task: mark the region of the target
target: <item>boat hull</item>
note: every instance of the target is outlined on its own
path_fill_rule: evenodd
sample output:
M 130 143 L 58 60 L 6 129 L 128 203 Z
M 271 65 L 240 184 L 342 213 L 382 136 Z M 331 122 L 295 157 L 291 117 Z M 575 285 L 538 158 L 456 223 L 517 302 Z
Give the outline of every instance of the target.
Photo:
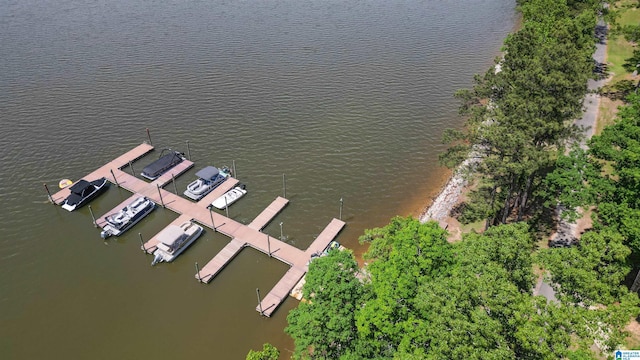
M 222 196 L 213 201 L 211 205 L 216 208 L 222 210 L 234 203 L 244 196 L 247 192 L 247 190 L 240 187 L 235 187 L 226 193 Z

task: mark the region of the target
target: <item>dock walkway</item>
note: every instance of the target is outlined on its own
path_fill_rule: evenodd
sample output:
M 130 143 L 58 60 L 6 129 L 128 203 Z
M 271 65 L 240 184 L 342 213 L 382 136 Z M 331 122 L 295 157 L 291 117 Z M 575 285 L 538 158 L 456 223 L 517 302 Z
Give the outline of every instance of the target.
M 275 285 L 255 309 L 265 316 L 270 316 L 284 300 L 296 284 L 306 273 L 311 255 L 325 249 L 328 245 L 339 233 L 346 224 L 341 220 L 333 219 L 308 248 L 304 251 L 260 231 L 286 207 L 289 200 L 279 196 L 248 225 L 242 224 L 211 209 L 210 203 L 238 184 L 238 179 L 229 178 L 209 194 L 196 203 L 163 188 L 170 182 L 192 167 L 193 163 L 186 160 L 167 173 L 149 183 L 121 169 L 153 150 L 153 146 L 143 143 L 91 173 L 83 178 L 89 181 L 104 177 L 111 182 L 133 193 L 132 196 L 96 220 L 98 226 L 104 226 L 104 217 L 120 210 L 138 196 L 145 196 L 160 205 L 181 215 L 172 224 L 179 224 L 190 219 L 199 223 L 231 238 L 229 243 L 194 276 L 203 283 L 210 282 L 244 247 L 249 246 L 287 264 L 291 267 L 279 282 Z M 50 197 L 59 206 L 69 194 L 69 189 L 65 188 Z M 144 244 L 143 250 L 148 253 L 154 252 L 157 242 L 156 235 Z

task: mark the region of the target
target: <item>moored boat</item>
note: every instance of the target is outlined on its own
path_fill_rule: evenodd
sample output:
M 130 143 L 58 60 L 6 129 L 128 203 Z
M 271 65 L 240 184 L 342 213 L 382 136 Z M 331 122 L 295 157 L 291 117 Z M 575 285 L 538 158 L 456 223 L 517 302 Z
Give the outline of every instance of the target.
M 242 197 L 247 193 L 246 187 L 243 185 L 237 186 L 226 193 L 220 197 L 214 200 L 211 205 L 218 209 L 223 209 L 229 206 L 234 203 Z
M 69 211 L 73 211 L 78 208 L 86 204 L 91 200 L 104 191 L 108 186 L 108 181 L 104 177 L 90 182 L 83 179 L 79 180 L 69 188 L 71 192 L 62 205 L 62 208 Z
M 208 166 L 196 172 L 198 179 L 190 183 L 184 193 L 185 196 L 196 201 L 200 199 L 224 182 L 230 175 L 230 171 L 227 167 L 219 168 L 212 166 Z
M 104 239 L 110 236 L 119 236 L 132 227 L 138 222 L 152 211 L 154 210 L 156 204 L 152 201 L 144 196 L 140 196 L 134 200 L 118 212 L 114 214 L 105 217 L 106 224 L 103 228 L 103 230 L 100 235 Z
M 159 159 L 146 166 L 142 171 L 141 176 L 145 178 L 153 181 L 166 172 L 180 163 L 185 159 L 184 154 L 170 149 L 164 149 L 161 153 L 161 155 Z M 164 154 L 166 150 L 168 153 Z
M 157 248 L 154 252 L 154 259 L 151 265 L 154 265 L 160 262 L 171 262 L 202 234 L 203 230 L 201 226 L 191 220 L 185 222 L 179 226 L 175 225 L 170 225 L 157 235 L 158 243 Z

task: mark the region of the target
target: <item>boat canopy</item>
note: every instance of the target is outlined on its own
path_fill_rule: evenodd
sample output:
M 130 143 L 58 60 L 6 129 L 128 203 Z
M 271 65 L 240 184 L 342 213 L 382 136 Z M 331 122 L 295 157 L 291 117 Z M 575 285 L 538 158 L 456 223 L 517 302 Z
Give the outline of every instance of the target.
M 208 166 L 198 171 L 196 174 L 197 177 L 207 180 L 211 180 L 218 176 L 219 172 L 219 169 L 213 166 Z
M 171 151 L 171 152 L 161 157 L 157 160 L 148 165 L 143 169 L 142 174 L 144 176 L 151 179 L 155 179 L 166 171 L 170 168 L 178 164 L 184 160 L 181 153 L 175 151 Z
M 83 193 L 85 189 L 91 186 L 91 183 L 83 179 L 82 179 L 78 181 L 77 182 L 69 188 L 72 193 L 81 194 Z
M 178 226 L 174 225 L 170 225 L 161 232 L 161 233 L 157 235 L 158 241 L 170 247 L 172 247 L 176 241 L 180 239 L 184 235 L 184 231 Z

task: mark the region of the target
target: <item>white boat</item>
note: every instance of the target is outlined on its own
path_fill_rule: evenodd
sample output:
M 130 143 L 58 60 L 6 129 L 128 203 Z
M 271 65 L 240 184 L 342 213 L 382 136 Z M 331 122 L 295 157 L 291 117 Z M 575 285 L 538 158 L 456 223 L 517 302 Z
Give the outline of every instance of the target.
M 158 243 L 157 248 L 154 253 L 154 259 L 151 264 L 152 266 L 160 262 L 171 262 L 203 233 L 203 228 L 191 220 L 184 223 L 179 226 L 175 225 L 170 225 L 157 235 Z
M 243 184 L 242 186 L 237 186 L 226 193 L 212 202 L 212 206 L 218 209 L 224 209 L 232 204 L 238 200 L 245 195 L 247 192 Z
M 117 213 L 105 217 L 106 224 L 101 233 L 101 237 L 105 239 L 110 236 L 119 236 L 138 222 L 152 211 L 154 210 L 156 204 L 144 196 L 140 196 L 134 200 Z
M 228 168 L 224 167 L 220 169 L 213 166 L 208 166 L 196 172 L 198 179 L 190 183 L 184 193 L 185 196 L 196 201 L 200 199 L 224 182 L 230 175 L 230 171 Z

